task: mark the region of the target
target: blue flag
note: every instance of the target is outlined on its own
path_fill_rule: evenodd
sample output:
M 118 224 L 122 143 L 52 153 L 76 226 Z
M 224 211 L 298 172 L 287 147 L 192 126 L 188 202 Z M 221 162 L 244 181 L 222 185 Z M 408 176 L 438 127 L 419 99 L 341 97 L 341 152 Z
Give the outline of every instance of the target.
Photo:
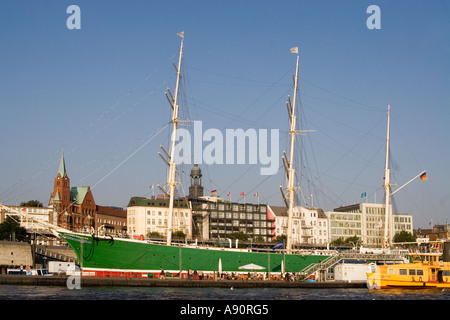
M 272 248 L 274 249 L 273 250 L 277 249 L 284 248 L 284 240 L 278 244 Z

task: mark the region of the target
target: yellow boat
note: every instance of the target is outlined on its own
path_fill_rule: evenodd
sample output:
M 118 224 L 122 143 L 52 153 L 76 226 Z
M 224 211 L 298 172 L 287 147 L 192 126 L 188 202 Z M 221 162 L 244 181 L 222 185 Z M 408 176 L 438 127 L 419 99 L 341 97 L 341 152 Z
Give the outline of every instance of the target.
M 409 255 L 411 259 L 411 263 L 378 266 L 373 264 L 369 268 L 367 275 L 367 285 L 369 289 L 398 288 L 450 288 L 450 242 L 445 242 L 442 253 L 440 245 L 433 247 L 431 251 L 426 253 L 420 252 L 411 252 Z

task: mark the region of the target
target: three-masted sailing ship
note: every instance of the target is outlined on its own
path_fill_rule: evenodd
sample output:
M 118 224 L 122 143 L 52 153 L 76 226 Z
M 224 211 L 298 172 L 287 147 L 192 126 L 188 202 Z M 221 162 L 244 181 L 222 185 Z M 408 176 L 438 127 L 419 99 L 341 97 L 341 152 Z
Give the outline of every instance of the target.
M 132 239 L 73 232 L 59 228 L 53 229 L 57 236 L 66 241 L 73 249 L 77 256 L 83 276 L 108 277 L 147 277 L 158 276 L 162 270 L 185 278 L 190 270 L 200 270 L 205 274 L 213 274 L 217 272 L 237 273 L 249 271 L 244 268 L 249 265 L 256 266 L 258 272 L 266 274 L 274 274 L 284 272 L 299 272 L 309 266 L 327 258 L 325 255 L 295 254 L 292 249 L 292 220 L 295 190 L 294 183 L 294 143 L 297 132 L 295 110 L 298 82 L 298 74 L 299 62 L 298 47 L 290 50 L 297 55 L 297 61 L 294 82 L 294 98 L 291 105 L 289 98 L 288 109 L 290 124 L 290 147 L 289 160 L 285 159 L 288 168 L 287 173 L 288 183 L 287 188 L 288 194 L 284 196 L 288 209 L 288 232 L 286 249 L 281 251 L 253 252 L 249 249 L 237 249 L 213 247 L 202 247 L 195 245 L 181 245 L 172 242 L 172 221 L 176 183 L 176 164 L 174 160 L 175 141 L 179 122 L 178 116 L 179 110 L 178 102 L 179 84 L 182 70 L 184 33 L 179 33 L 181 41 L 177 70 L 177 79 L 174 94 L 168 97 L 172 110 L 172 136 L 170 150 L 164 153 L 169 157 L 167 163 L 169 167 L 168 182 L 170 200 L 169 205 L 167 236 L 167 243 L 160 243 L 144 239 Z

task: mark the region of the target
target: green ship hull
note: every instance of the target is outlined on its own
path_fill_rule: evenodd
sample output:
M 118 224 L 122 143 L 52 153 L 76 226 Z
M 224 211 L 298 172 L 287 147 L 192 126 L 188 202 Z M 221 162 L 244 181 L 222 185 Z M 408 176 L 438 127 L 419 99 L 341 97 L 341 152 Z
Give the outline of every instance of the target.
M 310 255 L 284 254 L 273 251 L 267 252 L 250 252 L 245 250 L 222 248 L 214 248 L 178 246 L 170 246 L 152 243 L 146 241 L 107 237 L 100 237 L 84 234 L 59 232 L 59 236 L 67 242 L 73 249 L 77 256 L 83 276 L 110 277 L 148 277 L 159 276 L 161 269 L 168 273 L 186 277 L 189 269 L 200 271 L 210 276 L 218 272 L 227 273 L 246 273 L 255 271 L 268 276 L 283 272 L 296 273 L 311 265 L 327 258 L 323 255 Z

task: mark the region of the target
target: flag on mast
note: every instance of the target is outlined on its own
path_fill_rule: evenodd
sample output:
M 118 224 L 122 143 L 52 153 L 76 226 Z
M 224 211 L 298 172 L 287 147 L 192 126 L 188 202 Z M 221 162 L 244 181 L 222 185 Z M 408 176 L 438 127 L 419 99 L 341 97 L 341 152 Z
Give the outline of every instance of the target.
M 272 250 L 281 249 L 279 248 L 284 248 L 285 244 L 283 239 L 281 242 L 272 248 Z
M 427 175 L 425 171 L 420 177 L 421 181 L 423 181 L 427 180 Z
M 294 47 L 290 49 L 291 51 L 291 53 L 297 53 L 298 55 L 298 47 Z

